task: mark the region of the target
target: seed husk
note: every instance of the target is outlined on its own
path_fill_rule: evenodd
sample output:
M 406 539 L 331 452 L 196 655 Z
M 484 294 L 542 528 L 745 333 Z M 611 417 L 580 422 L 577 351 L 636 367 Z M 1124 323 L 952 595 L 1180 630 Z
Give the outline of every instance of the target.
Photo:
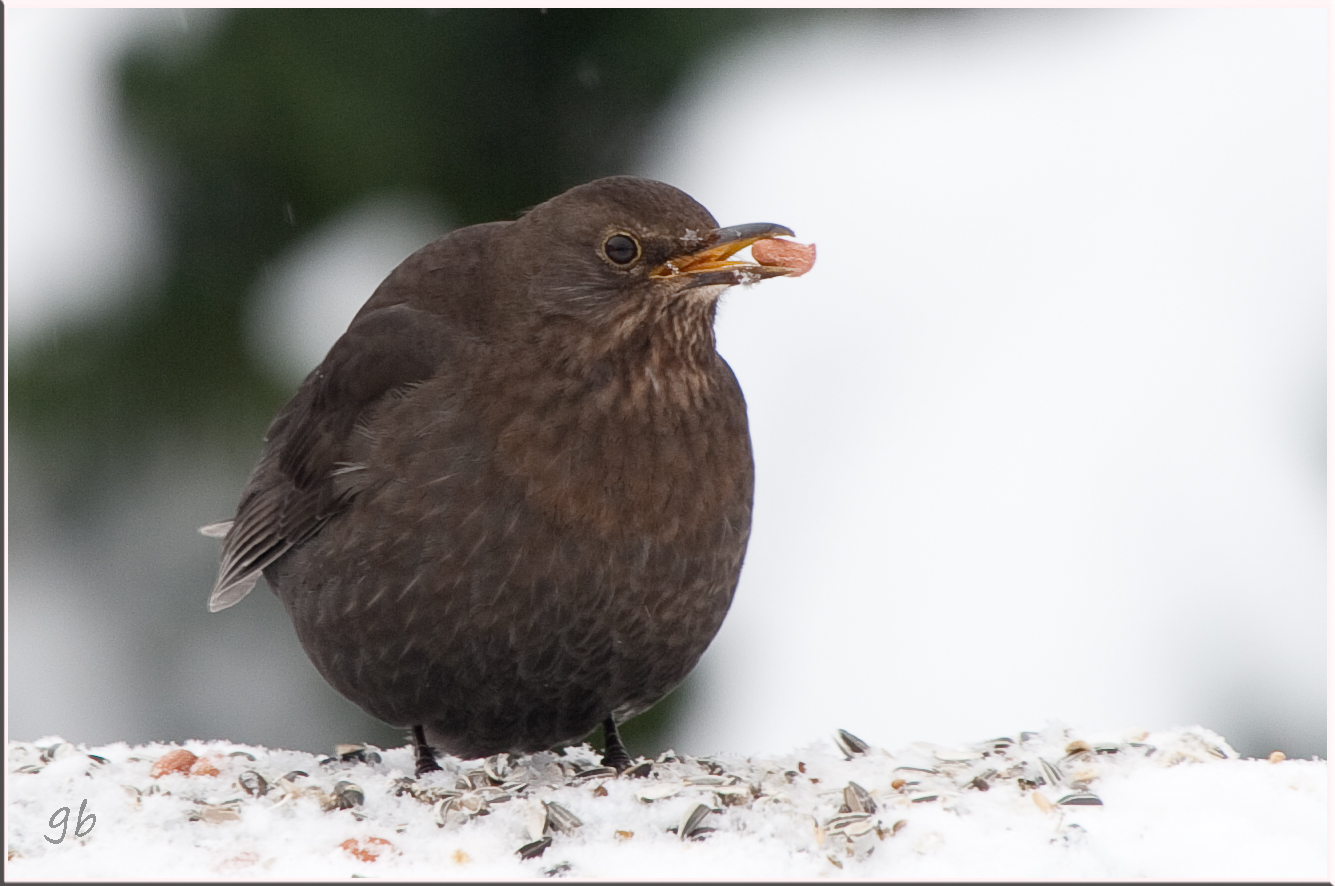
M 1057 801 L 1058 805 L 1071 806 L 1099 806 L 1103 805 L 1102 800 L 1090 792 L 1078 792 L 1066 796 Z
M 542 801 L 545 812 L 545 831 L 554 834 L 568 834 L 582 826 L 582 821 L 565 807 L 555 802 Z
M 1063 775 L 1058 765 L 1051 763 L 1043 758 L 1039 758 L 1040 767 L 1044 778 L 1047 783 L 1053 786 L 1059 785 L 1063 780 Z
M 503 752 L 484 760 L 483 768 L 484 772 L 492 782 L 499 785 L 504 783 L 511 770 L 511 759 L 508 753 Z
M 360 786 L 348 781 L 339 781 L 334 785 L 333 800 L 334 808 L 347 809 L 362 805 L 364 801 L 364 791 Z
M 677 828 L 678 838 L 683 841 L 694 837 L 702 833 L 711 831 L 714 829 L 701 827 L 706 816 L 714 810 L 703 804 L 696 804 L 688 809 Z
M 878 807 L 871 794 L 855 782 L 850 781 L 843 791 L 844 802 L 851 813 L 875 813 Z
M 246 770 L 239 775 L 237 781 L 242 790 L 252 796 L 261 797 L 267 794 L 269 790 L 269 784 L 260 773 L 253 770 Z
M 851 760 L 856 756 L 864 754 L 870 750 L 870 746 L 863 740 L 843 729 L 839 729 L 836 734 L 835 739 L 836 744 L 847 759 Z
M 539 839 L 520 847 L 517 852 L 521 859 L 525 860 L 541 856 L 553 841 L 551 836 L 544 836 Z
M 652 761 L 646 761 L 637 765 L 626 771 L 625 776 L 629 778 L 643 778 L 648 776 L 651 772 L 654 765 Z
M 601 766 L 597 766 L 576 773 L 573 778 L 577 781 L 584 781 L 595 778 L 599 778 L 616 777 L 617 771 L 614 767 Z
M 635 794 L 637 799 L 646 803 L 668 798 L 675 795 L 686 787 L 682 782 L 657 782 L 642 789 Z

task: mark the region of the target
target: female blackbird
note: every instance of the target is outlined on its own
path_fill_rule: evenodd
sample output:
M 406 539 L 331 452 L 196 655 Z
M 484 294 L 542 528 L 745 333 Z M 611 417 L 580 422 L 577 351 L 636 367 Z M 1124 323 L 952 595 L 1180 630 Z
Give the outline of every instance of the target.
M 378 719 L 412 728 L 420 773 L 437 768 L 430 745 L 466 757 L 537 750 L 578 739 L 603 722 L 609 766 L 630 764 L 615 725 L 653 705 L 686 677 L 718 630 L 733 597 L 749 535 L 754 472 L 744 400 L 734 375 L 714 347 L 716 301 L 728 286 L 789 273 L 789 269 L 729 260 L 749 243 L 792 232 L 774 223 L 720 228 L 707 210 L 684 193 L 660 182 L 619 175 L 578 186 L 513 220 L 458 229 L 412 254 L 388 276 L 273 422 L 234 519 L 204 529 L 224 539 L 220 573 L 208 603 L 213 612 L 236 604 L 264 576 L 282 601 L 312 662 L 332 686 Z

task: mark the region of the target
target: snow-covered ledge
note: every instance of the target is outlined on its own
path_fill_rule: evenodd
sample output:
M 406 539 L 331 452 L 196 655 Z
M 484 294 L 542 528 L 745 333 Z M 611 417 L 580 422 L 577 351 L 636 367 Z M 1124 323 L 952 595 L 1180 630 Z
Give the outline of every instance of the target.
M 891 753 L 846 734 L 771 760 L 730 755 L 696 758 L 669 753 L 620 777 L 610 777 L 590 747 L 478 762 L 441 758 L 445 771 L 415 781 L 410 750 L 341 746 L 335 758 L 207 740 L 174 745 L 74 747 L 55 737 L 7 746 L 7 879 L 75 878 L 514 878 L 556 876 L 639 878 L 709 877 L 1056 878 L 1327 878 L 1326 763 L 1320 760 L 1240 759 L 1221 737 L 1200 726 L 1143 734 L 1105 734 L 1053 727 L 955 749 L 918 744 Z

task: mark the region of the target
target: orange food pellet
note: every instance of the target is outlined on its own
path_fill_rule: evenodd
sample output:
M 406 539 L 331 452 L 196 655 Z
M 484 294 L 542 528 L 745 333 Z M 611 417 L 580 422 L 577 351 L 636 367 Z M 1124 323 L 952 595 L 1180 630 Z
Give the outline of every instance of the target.
M 225 871 L 234 871 L 254 865 L 260 861 L 260 856 L 253 852 L 242 852 L 237 855 L 223 861 L 219 866 L 220 870 Z
M 190 766 L 188 771 L 191 776 L 218 776 L 220 772 L 216 765 L 216 758 L 211 756 L 197 758 Z
M 376 837 L 370 837 L 362 841 L 351 838 L 340 844 L 345 851 L 362 861 L 372 862 L 388 852 L 394 850 L 393 845 L 387 840 Z
M 766 239 L 755 242 L 752 247 L 752 258 L 761 265 L 783 267 L 792 270 L 791 276 L 800 276 L 810 271 L 814 266 L 816 258 L 816 248 L 814 244 L 808 245 L 786 240 Z
M 167 753 L 154 764 L 150 771 L 151 777 L 157 778 L 169 773 L 188 773 L 197 759 L 196 755 L 185 749 L 177 749 Z

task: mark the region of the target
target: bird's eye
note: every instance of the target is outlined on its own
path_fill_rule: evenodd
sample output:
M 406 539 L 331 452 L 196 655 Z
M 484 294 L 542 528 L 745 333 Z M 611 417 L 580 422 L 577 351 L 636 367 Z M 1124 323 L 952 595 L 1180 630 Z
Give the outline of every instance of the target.
M 632 238 L 624 234 L 615 234 L 606 240 L 603 247 L 605 255 L 613 262 L 619 265 L 627 265 L 639 258 L 640 250 L 638 243 Z

